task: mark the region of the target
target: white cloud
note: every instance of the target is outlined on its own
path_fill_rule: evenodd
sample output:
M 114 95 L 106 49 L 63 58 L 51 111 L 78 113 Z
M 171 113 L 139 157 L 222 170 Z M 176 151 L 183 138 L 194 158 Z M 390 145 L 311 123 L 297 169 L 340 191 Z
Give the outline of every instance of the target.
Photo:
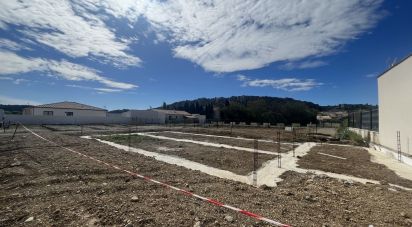
M 29 48 L 21 44 L 19 44 L 15 42 L 8 39 L 6 39 L 0 38 L 0 49 L 7 49 L 12 51 L 16 51 L 24 49 L 27 50 L 31 50 L 31 48 Z
M 10 77 L 0 77 L 0 80 L 14 80 L 14 78 Z
M 9 105 L 39 105 L 42 104 L 36 101 L 35 101 L 24 99 L 15 98 L 6 96 L 0 95 L 0 104 Z
M 244 75 L 237 75 L 237 80 L 240 81 L 246 81 L 251 80 L 249 78 Z
M 375 73 L 369 73 L 371 74 L 366 74 L 365 77 L 370 78 L 376 78 L 377 76 L 377 74 Z
M 88 0 L 96 4 L 99 4 L 109 13 L 117 17 L 124 17 L 136 22 L 140 14 L 149 22 L 157 33 L 163 34 L 174 46 L 173 50 L 176 57 L 187 59 L 200 65 L 206 70 L 218 72 L 229 72 L 259 68 L 271 63 L 279 61 L 295 61 L 310 57 L 323 56 L 337 52 L 342 45 L 347 41 L 358 37 L 361 33 L 375 25 L 379 17 L 379 8 L 384 0 L 313 0 L 309 1 L 287 0 L 262 0 L 258 1 L 250 0 L 235 0 L 219 1 L 209 0 L 187 1 L 178 0 L 160 1 L 142 1 Z M 309 64 L 301 67 L 315 67 Z
M 43 44 L 51 47 L 72 57 L 90 57 L 97 58 L 103 62 L 110 63 L 120 67 L 127 66 L 138 66 L 142 61 L 137 57 L 127 53 L 129 43 L 116 37 L 115 30 L 108 28 L 102 19 L 92 14 L 74 2 L 69 1 L 39 0 L 35 1 L 29 0 L 10 0 L 6 1 L 0 1 L 0 28 L 7 29 L 6 23 L 20 26 L 19 31 L 31 39 Z
M 21 84 L 22 83 L 29 82 L 29 80 L 24 79 L 20 78 L 13 81 L 13 83 L 17 85 Z
M 293 0 L 228 0 L 224 1 L 204 0 L 191 1 L 175 0 L 164 1 L 156 0 L 81 0 L 77 1 L 31 0 L 0 1 L 0 28 L 6 29 L 8 23 L 22 26 L 20 31 L 28 37 L 74 57 L 91 57 L 120 66 L 137 65 L 142 60 L 128 53 L 131 39 L 118 38 L 117 31 L 106 24 L 110 15 L 116 18 L 127 18 L 132 28 L 139 18 L 144 18 L 151 26 L 149 30 L 154 31 L 157 38 L 154 42 L 170 42 L 175 57 L 186 59 L 202 66 L 205 70 L 217 72 L 230 72 L 260 68 L 274 62 L 285 61 L 296 62 L 311 57 L 318 57 L 336 53 L 347 41 L 355 38 L 375 25 L 379 18 L 379 8 L 384 0 L 313 0 L 309 1 Z M 296 67 L 307 68 L 320 66 L 322 62 L 302 62 Z
M 289 62 L 285 64 L 280 67 L 282 69 L 288 70 L 297 69 L 301 69 L 316 68 L 318 67 L 327 65 L 327 63 L 323 61 L 317 60 L 313 61 L 309 61 L 297 62 Z
M 98 91 L 98 93 L 111 93 L 122 92 L 122 90 L 120 89 L 104 88 L 97 88 L 85 86 L 80 85 L 68 84 L 70 85 L 66 85 L 66 87 L 79 88 L 81 89 L 92 90 Z
M 60 61 L 50 60 L 39 58 L 26 58 L 19 56 L 14 53 L 5 51 L 0 51 L 0 62 L 3 62 L 0 66 L 0 75 L 10 75 L 20 73 L 24 73 L 32 71 L 39 71 L 49 75 L 68 80 L 75 81 L 95 81 L 105 85 L 111 88 L 119 89 L 123 89 L 123 90 L 136 88 L 137 86 L 133 84 L 113 81 L 103 76 L 99 75 L 100 72 L 91 68 L 69 62 L 64 60 Z
M 252 79 L 243 75 L 237 75 L 237 80 L 243 82 L 242 86 L 247 87 L 247 86 L 252 87 L 274 87 L 272 88 L 288 91 L 307 91 L 319 86 L 323 85 L 323 83 L 317 82 L 313 79 L 305 79 L 303 80 L 295 78 L 289 78 L 275 79 L 277 80 L 271 79 Z

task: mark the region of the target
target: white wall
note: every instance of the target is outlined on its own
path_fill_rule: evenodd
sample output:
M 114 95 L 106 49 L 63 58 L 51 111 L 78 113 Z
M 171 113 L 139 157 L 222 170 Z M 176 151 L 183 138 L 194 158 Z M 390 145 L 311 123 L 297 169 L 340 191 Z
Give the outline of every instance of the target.
M 66 116 L 65 112 L 73 112 L 73 117 L 88 117 L 86 116 L 93 117 L 91 116 L 98 117 L 106 117 L 107 111 L 88 110 L 68 109 L 47 108 L 38 108 L 34 107 L 33 109 L 33 113 L 30 113 L 36 116 L 43 116 L 43 111 L 53 111 L 53 116 Z
M 136 124 L 164 124 L 165 122 L 165 115 L 166 114 L 155 111 L 149 110 L 131 110 L 121 114 L 123 115 L 123 116 L 131 118 L 132 123 Z
M 401 137 L 401 144 L 402 152 L 412 154 L 412 75 L 412 57 L 410 57 L 378 78 L 379 108 L 379 127 L 380 141 L 382 145 L 393 150 L 397 150 L 397 144 L 396 131 L 400 131 Z
M 349 130 L 358 134 L 364 139 L 370 139 L 370 142 L 376 144 L 381 145 L 380 136 L 379 132 L 369 130 L 365 129 L 353 128 L 349 128 Z
M 71 117 L 61 116 L 44 116 L 22 115 L 11 115 L 5 114 L 5 120 L 14 123 L 21 122 L 19 123 L 30 125 L 53 124 L 77 124 L 75 125 L 84 124 L 130 124 L 131 119 L 127 117 L 111 115 L 107 117 L 85 116 L 75 116 Z

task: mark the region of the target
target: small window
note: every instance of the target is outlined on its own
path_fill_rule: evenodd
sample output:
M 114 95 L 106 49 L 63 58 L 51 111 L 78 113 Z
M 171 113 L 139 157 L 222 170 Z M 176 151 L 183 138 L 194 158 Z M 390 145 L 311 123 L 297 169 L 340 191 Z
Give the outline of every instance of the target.
M 53 111 L 43 111 L 43 115 L 46 116 L 53 116 Z
M 66 116 L 73 116 L 73 112 L 65 112 Z

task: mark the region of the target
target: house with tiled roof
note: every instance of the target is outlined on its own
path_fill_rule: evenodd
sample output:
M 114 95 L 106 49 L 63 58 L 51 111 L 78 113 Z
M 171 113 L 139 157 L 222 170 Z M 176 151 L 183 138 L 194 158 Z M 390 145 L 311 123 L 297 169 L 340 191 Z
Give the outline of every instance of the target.
M 29 107 L 23 109 L 23 115 L 42 116 L 56 116 L 77 117 L 107 117 L 107 111 L 108 110 L 88 105 L 75 102 L 63 101 L 65 102 L 60 102 Z

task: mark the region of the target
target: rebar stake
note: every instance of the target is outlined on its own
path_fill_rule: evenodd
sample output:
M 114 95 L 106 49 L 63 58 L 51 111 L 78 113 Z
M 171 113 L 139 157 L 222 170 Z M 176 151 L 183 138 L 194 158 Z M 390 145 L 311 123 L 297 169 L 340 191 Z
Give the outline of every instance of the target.
M 257 186 L 257 176 L 258 160 L 258 141 L 256 138 L 254 141 L 254 145 L 253 162 L 253 175 L 252 173 L 253 181 L 253 186 Z
M 295 157 L 295 147 L 296 133 L 294 129 L 292 129 L 293 131 L 292 130 L 293 136 L 292 144 L 293 152 L 293 157 Z
M 278 168 L 281 168 L 281 156 L 280 151 L 281 151 L 280 136 L 280 131 L 277 132 L 278 148 Z
M 16 127 L 12 136 L 11 140 L 13 140 L 17 131 L 19 124 L 18 122 L 16 125 Z
M 128 139 L 128 149 L 130 152 L 131 148 L 131 128 L 129 128 Z

